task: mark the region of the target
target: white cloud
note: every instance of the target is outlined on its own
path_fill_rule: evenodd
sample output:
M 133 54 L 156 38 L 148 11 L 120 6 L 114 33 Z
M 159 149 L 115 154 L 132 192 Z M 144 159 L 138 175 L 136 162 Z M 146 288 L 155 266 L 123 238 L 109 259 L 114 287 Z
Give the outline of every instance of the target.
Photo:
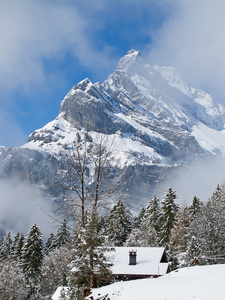
M 85 66 L 90 68 L 95 67 L 100 63 L 102 68 L 110 66 L 111 60 L 108 55 L 107 51 L 97 51 L 90 42 L 92 30 L 96 27 L 86 15 L 85 19 L 73 3 L 56 1 L 27 1 L 29 0 L 13 1 L 0 1 L 0 22 L 1 32 L 0 37 L 1 41 L 0 54 L 0 84 L 1 88 L 19 88 L 27 91 L 34 86 L 40 86 L 48 79 L 50 75 L 45 67 L 45 59 L 54 59 L 59 61 L 68 53 L 78 60 Z
M 18 1 L 11 0 L 0 2 L 0 21 L 1 31 L 0 36 L 1 40 L 0 55 L 0 88 L 24 89 L 28 91 L 35 86 L 40 87 L 45 82 L 58 74 L 49 73 L 45 65 L 45 60 L 50 58 L 59 61 L 68 53 L 80 61 L 82 65 L 95 72 L 103 72 L 112 68 L 116 62 L 112 57 L 113 47 L 109 45 L 109 41 L 96 40 L 96 31 L 104 27 L 107 22 L 107 14 L 111 16 L 119 11 L 119 0 L 112 3 L 100 0 L 96 1 L 94 7 L 91 1 L 86 1 L 82 3 L 70 1 L 32 1 L 24 0 Z M 224 16 L 225 4 L 224 0 L 201 0 L 197 1 L 191 0 L 163 0 L 159 2 L 155 0 L 141 0 L 140 2 L 124 0 L 120 4 L 127 5 L 128 11 L 133 7 L 138 13 L 140 8 L 153 12 L 152 7 L 158 7 L 157 12 L 164 14 L 165 21 L 158 31 L 154 32 L 150 29 L 149 34 L 153 39 L 153 43 L 149 44 L 148 50 L 151 62 L 158 64 L 166 64 L 176 66 L 181 74 L 193 84 L 215 92 L 220 96 L 224 94 L 225 88 L 223 83 L 225 75 L 225 40 L 223 32 L 225 27 L 225 20 Z
M 62 70 L 58 66 L 67 62 L 67 55 L 72 64 L 71 68 L 76 66 L 78 62 L 88 70 L 96 70 L 96 74 L 108 70 L 112 63 L 110 56 L 110 47 L 103 47 L 99 51 L 92 39 L 91 41 L 92 32 L 101 24 L 83 12 L 77 3 L 70 1 L 61 2 L 61 1 L 42 0 L 38 1 L 22 0 L 20 1 L 10 0 L 8 1 L 0 1 L 0 100 L 1 107 L 0 112 L 0 145 L 10 146 L 13 145 L 20 145 L 26 141 L 23 130 L 29 130 L 23 125 L 23 129 L 19 128 L 23 122 L 22 114 L 36 113 L 42 118 L 40 110 L 46 107 L 50 110 L 50 103 L 45 97 L 52 99 L 52 88 L 65 86 L 67 74 L 63 74 Z M 32 107 L 39 108 L 33 113 Z M 74 74 L 79 73 L 79 70 L 74 70 Z M 49 68 L 48 62 L 52 67 Z
M 209 1 L 211 0 L 201 0 L 197 1 L 191 0 L 165 0 L 164 3 L 172 5 L 173 11 L 161 28 L 156 32 L 150 32 L 153 38 L 153 44 L 149 45 L 148 49 L 150 62 L 158 64 L 165 65 L 165 64 L 175 66 L 182 75 L 186 79 L 193 85 L 206 90 L 214 94 L 221 101 L 225 102 L 225 87 L 224 83 L 225 79 L 225 38 L 224 34 L 225 22 L 224 14 L 225 8 L 225 2 L 222 0 Z
M 14 178 L 14 179 L 1 180 L 0 183 L 1 196 L 0 199 L 0 226 L 13 233 L 22 232 L 26 235 L 32 225 L 37 224 L 41 230 L 45 238 L 49 236 L 50 233 L 55 231 L 55 225 L 59 226 L 57 224 L 53 224 L 53 220 L 45 215 L 43 211 L 47 212 L 51 214 L 52 207 L 50 202 L 49 202 L 41 196 L 40 191 L 35 186 L 31 186 L 26 183 L 21 183 L 18 179 Z

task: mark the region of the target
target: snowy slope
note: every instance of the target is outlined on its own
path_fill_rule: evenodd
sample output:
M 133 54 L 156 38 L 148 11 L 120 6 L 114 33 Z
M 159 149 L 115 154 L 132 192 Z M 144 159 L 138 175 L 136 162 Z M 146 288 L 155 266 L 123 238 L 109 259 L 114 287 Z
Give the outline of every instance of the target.
M 158 278 L 144 279 L 125 282 L 118 282 L 98 289 L 94 289 L 91 295 L 93 298 L 89 297 L 86 299 L 101 299 L 100 297 L 108 294 L 109 300 L 146 300 L 191 300 L 193 299 L 198 300 L 225 300 L 225 289 L 224 285 L 225 281 L 225 264 L 222 265 L 198 266 L 181 269 Z M 58 298 L 52 298 L 55 300 Z
M 58 155 L 61 153 L 65 153 L 65 150 L 72 149 L 77 141 L 85 135 L 85 130 L 81 129 L 79 130 L 63 118 L 59 116 L 59 117 L 54 120 L 46 125 L 41 129 L 34 132 L 29 142 L 21 147 L 48 153 L 54 155 Z M 162 155 L 158 154 L 153 147 L 147 147 L 140 141 L 131 137 L 131 135 L 123 136 L 120 133 L 112 135 L 108 135 L 109 145 L 112 140 L 116 141 L 115 142 L 115 153 L 114 151 L 115 160 L 119 162 L 122 169 L 129 161 L 129 165 L 133 165 L 137 160 L 139 156 L 135 156 L 131 157 L 133 152 L 141 154 L 142 162 L 150 165 L 156 163 L 157 161 L 163 164 L 168 164 L 171 162 Z M 97 140 L 98 134 L 93 131 L 89 131 L 89 136 L 93 141 Z M 151 133 L 153 140 L 157 134 Z M 137 126 L 134 124 L 136 122 L 132 121 L 133 126 Z M 128 120 L 127 122 L 132 122 Z M 138 125 L 136 125 L 140 127 L 142 126 Z

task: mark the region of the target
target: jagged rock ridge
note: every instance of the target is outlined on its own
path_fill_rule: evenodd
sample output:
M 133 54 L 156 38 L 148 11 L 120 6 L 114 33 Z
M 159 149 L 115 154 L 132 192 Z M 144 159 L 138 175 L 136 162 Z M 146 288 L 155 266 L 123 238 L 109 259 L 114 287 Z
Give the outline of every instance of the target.
M 55 189 L 49 173 L 53 175 L 61 158 L 72 145 L 82 139 L 83 134 L 87 132 L 89 139 L 94 141 L 97 135 L 101 133 L 115 139 L 116 149 L 115 155 L 119 163 L 117 167 L 119 171 L 125 168 L 133 174 L 132 181 L 128 184 L 130 192 L 134 195 L 134 191 L 139 190 L 143 192 L 140 196 L 150 195 L 148 190 L 154 191 L 154 187 L 165 179 L 176 168 L 184 165 L 188 165 L 194 160 L 207 156 L 224 155 L 225 151 L 224 147 L 225 137 L 224 133 L 225 113 L 225 108 L 214 100 L 209 94 L 191 87 L 183 80 L 174 68 L 158 66 L 153 67 L 146 63 L 138 51 L 131 50 L 119 61 L 117 69 L 101 84 L 97 82 L 93 84 L 89 79 L 85 79 L 73 87 L 61 103 L 59 116 L 54 120 L 30 135 L 28 143 L 19 148 L 0 149 L 0 158 L 4 175 L 17 174 L 32 181 L 44 183 L 51 194 Z

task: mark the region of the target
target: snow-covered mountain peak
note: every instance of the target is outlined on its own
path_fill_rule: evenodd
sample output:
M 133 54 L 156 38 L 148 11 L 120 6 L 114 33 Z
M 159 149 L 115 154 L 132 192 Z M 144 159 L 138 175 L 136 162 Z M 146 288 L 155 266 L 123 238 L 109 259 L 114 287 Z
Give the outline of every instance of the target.
M 0 148 L 0 160 L 7 174 L 19 173 L 26 178 L 40 182 L 45 182 L 49 190 L 56 192 L 55 182 L 49 182 L 49 178 L 53 178 L 59 162 L 65 160 L 64 154 L 69 150 L 73 149 L 74 144 L 81 142 L 88 137 L 89 143 L 94 143 L 102 135 L 106 135 L 109 140 L 114 140 L 116 150 L 114 157 L 117 162 L 117 170 L 122 177 L 128 175 L 133 178 L 129 184 L 129 194 L 149 193 L 146 188 L 153 190 L 154 186 L 163 181 L 169 172 L 181 166 L 186 165 L 203 157 L 211 157 L 221 155 L 225 156 L 225 108 L 214 100 L 209 94 L 189 86 L 182 78 L 174 68 L 158 66 L 152 67 L 143 59 L 138 51 L 131 50 L 119 61 L 118 68 L 102 83 L 93 83 L 87 78 L 75 85 L 65 97 L 61 103 L 59 116 L 42 128 L 30 135 L 28 143 L 17 149 L 6 149 Z
M 73 90 L 80 89 L 84 91 L 85 91 L 88 86 L 92 85 L 92 82 L 87 78 L 81 81 L 76 85 L 73 87 Z
M 127 54 L 127 55 L 136 56 L 141 56 L 140 52 L 137 50 L 132 49 L 128 51 Z
M 216 103 L 211 96 L 204 92 L 191 87 L 185 82 L 174 67 L 162 66 L 157 65 L 152 67 L 144 61 L 139 52 L 135 50 L 131 50 L 125 56 L 121 58 L 118 64 L 118 68 L 108 78 L 103 84 L 97 83 L 92 84 L 87 78 L 75 85 L 62 101 L 60 109 L 61 115 L 68 122 L 78 130 L 84 128 L 88 131 L 99 132 L 109 134 L 116 134 L 119 132 L 128 139 L 131 137 L 136 139 L 148 147 L 157 146 L 157 152 L 161 155 L 163 155 L 170 159 L 178 159 L 182 156 L 188 155 L 189 150 L 197 153 L 201 153 L 202 148 L 208 152 L 211 148 L 211 153 L 215 153 L 214 148 L 225 150 L 217 142 L 212 148 L 208 139 L 205 148 L 199 133 L 199 128 L 206 128 L 198 125 L 202 123 L 214 130 L 223 130 L 225 119 L 225 108 L 221 105 Z M 186 155 L 178 155 L 179 151 L 184 151 Z M 221 134 L 221 139 L 223 144 L 225 134 Z M 194 132 L 198 127 L 198 135 Z
M 126 55 L 120 59 L 119 64 L 118 62 L 117 70 L 127 72 L 132 68 L 132 69 L 138 66 L 139 65 L 144 63 L 144 61 L 139 51 L 133 50 L 129 50 Z

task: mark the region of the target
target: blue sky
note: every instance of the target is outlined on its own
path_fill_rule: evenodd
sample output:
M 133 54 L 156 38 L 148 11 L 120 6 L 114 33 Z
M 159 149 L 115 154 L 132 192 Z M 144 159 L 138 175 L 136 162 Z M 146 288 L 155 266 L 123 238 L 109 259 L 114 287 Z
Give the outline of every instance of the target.
M 87 77 L 93 82 L 104 81 L 115 69 L 119 59 L 131 49 L 139 50 L 144 58 L 151 64 L 168 65 L 176 67 L 180 73 L 192 86 L 206 90 L 210 93 L 219 101 L 225 104 L 225 30 L 225 0 L 219 0 L 116 0 L 86 0 L 82 1 L 56 0 L 9 0 L 0 2 L 0 144 L 7 147 L 21 145 L 26 142 L 29 134 L 52 120 L 58 115 L 60 102 L 73 86 L 81 80 Z

